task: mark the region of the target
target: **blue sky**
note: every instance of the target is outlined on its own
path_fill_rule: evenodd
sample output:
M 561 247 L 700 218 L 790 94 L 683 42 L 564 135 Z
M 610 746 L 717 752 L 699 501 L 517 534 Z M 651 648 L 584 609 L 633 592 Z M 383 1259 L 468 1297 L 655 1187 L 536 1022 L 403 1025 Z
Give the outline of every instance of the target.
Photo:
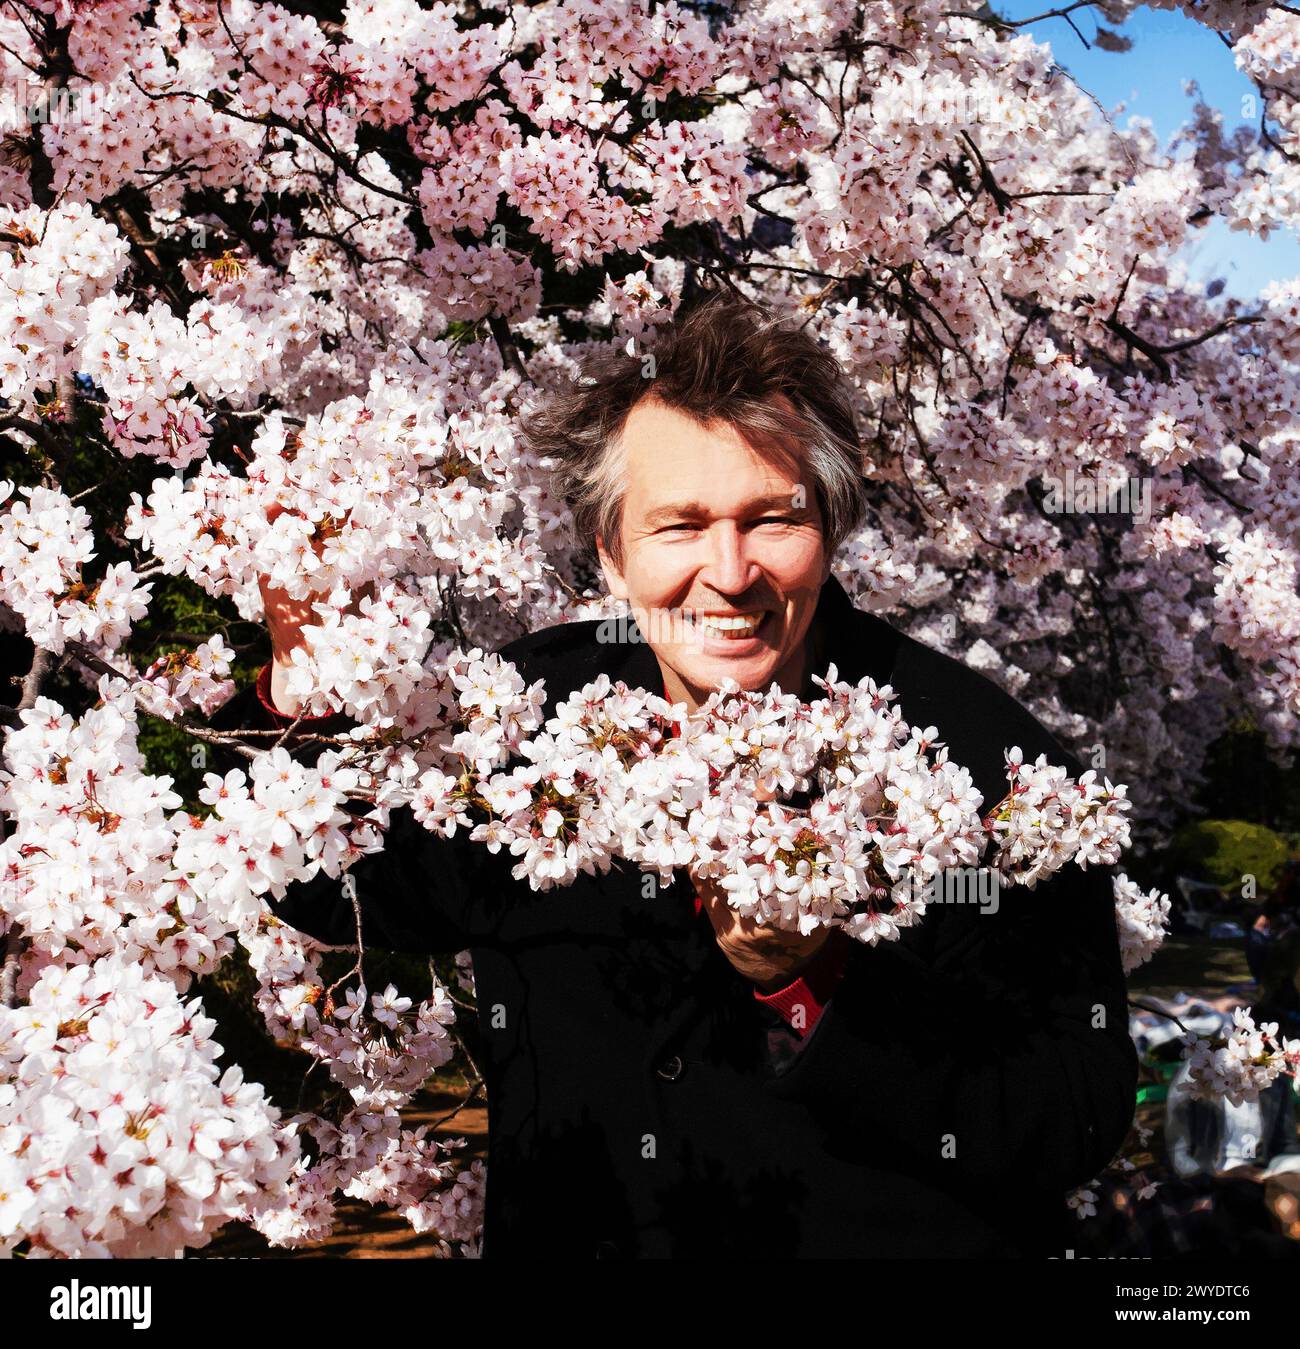
M 1103 25 L 1132 39 L 1132 50 L 1120 53 L 1085 47 L 1065 17 L 1043 18 L 1021 30 L 1052 46 L 1054 59 L 1124 127 L 1132 114 L 1149 119 L 1163 142 L 1190 120 L 1193 99 L 1182 90 L 1183 80 L 1195 79 L 1206 102 L 1223 114 L 1225 137 L 1240 123 L 1258 129 L 1258 112 L 1243 118 L 1242 101 L 1254 88 L 1235 66 L 1231 50 L 1215 32 L 1176 11 L 1155 10 L 1142 5 L 1123 26 Z M 1267 282 L 1300 275 L 1300 241 L 1291 230 L 1273 231 L 1267 241 L 1229 229 L 1218 219 L 1196 232 L 1184 251 L 1192 274 L 1199 278 L 1223 277 L 1227 294 L 1251 300 Z M 1005 19 L 1031 18 L 1062 5 L 1056 0 L 992 0 L 995 11 Z M 1070 16 L 1091 44 L 1100 17 L 1097 9 L 1081 8 Z

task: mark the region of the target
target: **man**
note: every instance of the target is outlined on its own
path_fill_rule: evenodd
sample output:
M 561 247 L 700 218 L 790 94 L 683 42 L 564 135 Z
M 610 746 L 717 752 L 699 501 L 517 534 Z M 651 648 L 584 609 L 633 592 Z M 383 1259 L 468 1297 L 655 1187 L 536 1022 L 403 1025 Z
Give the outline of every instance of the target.
M 514 859 L 465 840 L 435 838 L 403 810 L 394 811 L 384 850 L 352 865 L 366 945 L 411 952 L 472 951 L 490 1116 L 484 1256 L 770 1257 L 1037 1256 L 1065 1253 L 1065 1192 L 1091 1179 L 1119 1147 L 1133 1115 L 1137 1062 L 1129 1037 L 1109 875 L 1070 867 L 1034 891 L 1008 890 L 995 905 L 937 903 L 897 941 L 866 947 L 838 933 L 803 936 L 741 922 L 712 885 L 695 886 L 684 870 L 662 891 L 628 863 L 541 894 L 509 876 Z M 610 625 L 580 621 L 529 635 L 503 648 L 527 680 L 545 679 L 548 708 L 601 673 L 696 707 L 722 679 L 816 696 L 810 677 L 834 663 L 841 679 L 893 685 L 909 723 L 935 726 L 991 805 L 1005 793 L 1004 748 L 1082 769 L 1022 707 L 984 678 L 853 607 L 829 565 L 864 510 L 860 454 L 841 374 L 817 341 L 746 303 L 715 294 L 675 321 L 656 345 L 653 379 L 622 354 L 588 361 L 585 379 L 522 423 L 536 450 L 553 456 L 579 538 L 591 538 L 610 592 L 627 603 L 646 641 L 601 642 Z M 304 613 L 281 595 L 266 593 L 275 659 L 251 694 L 227 706 L 225 724 L 288 724 L 293 708 L 278 679 Z M 329 945 L 355 942 L 354 911 L 338 880 L 321 875 L 270 906 L 281 919 Z

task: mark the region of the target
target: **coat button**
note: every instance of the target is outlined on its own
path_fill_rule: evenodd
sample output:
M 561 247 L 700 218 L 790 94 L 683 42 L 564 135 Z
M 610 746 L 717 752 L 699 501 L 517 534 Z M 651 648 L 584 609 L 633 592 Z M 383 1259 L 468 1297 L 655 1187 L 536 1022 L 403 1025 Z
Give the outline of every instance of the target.
M 660 1064 L 656 1071 L 659 1077 L 668 1081 L 675 1081 L 680 1077 L 684 1069 L 683 1062 L 679 1056 L 673 1055 Z
M 604 1240 L 597 1246 L 595 1254 L 596 1258 L 605 1258 L 618 1257 L 621 1253 L 617 1244 L 610 1240 Z

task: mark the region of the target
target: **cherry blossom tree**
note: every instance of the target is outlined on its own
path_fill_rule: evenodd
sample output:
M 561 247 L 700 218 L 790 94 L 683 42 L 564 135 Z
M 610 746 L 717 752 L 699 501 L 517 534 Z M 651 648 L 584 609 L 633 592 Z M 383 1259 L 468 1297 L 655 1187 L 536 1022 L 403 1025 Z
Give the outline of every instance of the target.
M 327 1234 L 339 1193 L 394 1207 L 448 1253 L 476 1253 L 484 1174 L 398 1112 L 456 1051 L 453 992 L 435 976 L 426 996 L 368 989 L 360 956 L 336 1000 L 313 942 L 267 920 L 266 899 L 321 870 L 341 880 L 402 803 L 428 828 L 516 855 L 516 876 L 544 889 L 623 857 L 662 875 L 688 863 L 761 921 L 886 941 L 925 916 L 916 881 L 987 856 L 1007 883 L 1031 885 L 1063 865 L 1106 865 L 1163 837 L 1202 775 L 1207 745 L 1244 709 L 1280 755 L 1295 751 L 1300 702 L 1299 278 L 1243 303 L 1191 278 L 1177 251 L 1213 218 L 1258 236 L 1300 225 L 1300 17 L 1279 3 L 1185 3 L 1178 7 L 1219 32 L 1259 94 L 1259 129 L 1231 133 L 1204 103 L 1172 147 L 1139 122 L 1120 131 L 1020 27 L 967 0 L 498 3 L 7 0 L 0 4 L 0 431 L 12 469 L 0 488 L 0 619 L 33 653 L 7 720 L 0 780 L 0 1253 L 170 1255 L 238 1217 L 284 1245 Z M 1090 767 L 1077 779 L 1008 745 L 1006 797 L 983 802 L 935 728 L 907 726 L 886 689 L 826 679 L 815 703 L 725 688 L 692 720 L 644 691 L 600 685 L 577 692 L 544 724 L 541 691 L 492 653 L 524 631 L 615 614 L 516 419 L 603 348 L 648 361 L 657 329 L 706 285 L 726 285 L 798 312 L 850 375 L 872 498 L 867 522 L 834 560 L 853 601 L 987 673 L 1019 698 Z M 345 1104 L 286 1117 L 235 1069 L 217 1070 L 214 1028 L 190 986 L 237 951 L 252 967 L 267 1031 L 323 1063 Z M 288 681 L 305 714 L 343 710 L 357 725 L 301 754 L 302 734 L 217 732 L 206 721 L 254 665 L 266 581 L 314 607 Z M 1300 1064 L 1300 1047 L 1242 1014 L 1228 1044 L 1187 1046 L 1203 1090 L 1242 1099 Z M 1169 901 L 1116 876 L 1117 923 L 1129 969 L 1159 946 Z M 160 728 L 194 753 L 191 794 L 145 752 Z M 183 594 L 204 620 L 182 635 L 159 613 Z M 1119 24 L 1133 3 L 1064 6 Z M 205 771 L 217 744 L 246 762 L 238 772 Z M 811 789 L 812 809 L 797 812 L 772 794 Z

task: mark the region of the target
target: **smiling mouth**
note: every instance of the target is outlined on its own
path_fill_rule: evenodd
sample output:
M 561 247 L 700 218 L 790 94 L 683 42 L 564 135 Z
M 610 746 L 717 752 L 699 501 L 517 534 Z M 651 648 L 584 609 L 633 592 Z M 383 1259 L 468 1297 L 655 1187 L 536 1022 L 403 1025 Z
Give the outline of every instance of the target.
M 754 637 L 770 616 L 768 611 L 749 612 L 733 615 L 693 614 L 683 609 L 682 616 L 687 625 L 704 635 L 725 640 L 742 640 Z

